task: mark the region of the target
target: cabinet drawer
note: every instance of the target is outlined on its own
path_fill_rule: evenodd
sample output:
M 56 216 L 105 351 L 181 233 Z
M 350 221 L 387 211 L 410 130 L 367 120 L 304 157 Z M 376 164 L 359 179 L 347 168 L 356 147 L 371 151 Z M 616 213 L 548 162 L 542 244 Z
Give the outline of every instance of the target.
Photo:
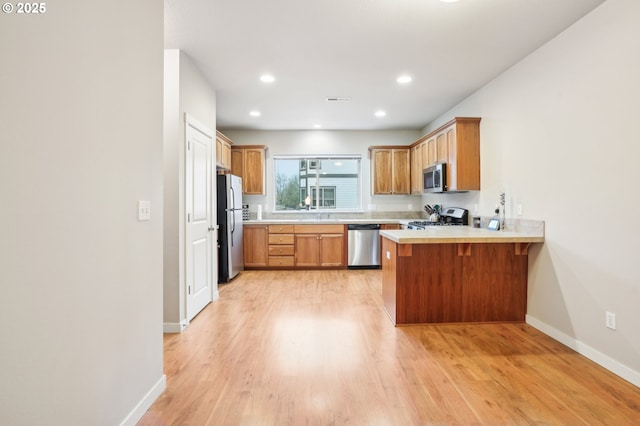
M 269 225 L 269 233 L 271 234 L 280 233 L 293 233 L 294 231 L 294 225 Z
M 294 243 L 294 235 L 292 234 L 269 234 L 269 245 L 277 245 L 281 244 L 288 245 L 293 245 Z
M 292 267 L 294 264 L 294 257 L 292 256 L 269 256 L 269 263 L 268 261 L 269 266 L 283 266 Z
M 269 256 L 293 256 L 294 254 L 294 246 L 292 245 L 271 245 L 273 246 L 269 246 L 268 252 Z
M 307 234 L 311 233 L 316 234 L 336 234 L 344 232 L 344 225 L 336 225 L 332 224 L 318 225 L 312 224 L 314 225 L 295 225 L 295 234 Z

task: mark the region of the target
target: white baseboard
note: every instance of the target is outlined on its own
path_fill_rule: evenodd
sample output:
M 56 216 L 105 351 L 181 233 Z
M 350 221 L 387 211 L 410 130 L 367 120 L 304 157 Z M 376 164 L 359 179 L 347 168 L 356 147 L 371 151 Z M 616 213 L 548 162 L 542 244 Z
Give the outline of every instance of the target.
M 615 360 L 591 347 L 537 319 L 529 315 L 526 315 L 526 323 L 572 349 L 634 385 L 640 388 L 640 373 Z
M 166 388 L 166 375 L 163 374 L 161 378 L 156 383 L 122 422 L 121 422 L 120 426 L 135 426 L 137 423 L 147 411 L 152 404 L 162 393 Z
M 163 333 L 181 333 L 186 328 L 188 324 L 186 320 L 179 323 L 163 323 Z

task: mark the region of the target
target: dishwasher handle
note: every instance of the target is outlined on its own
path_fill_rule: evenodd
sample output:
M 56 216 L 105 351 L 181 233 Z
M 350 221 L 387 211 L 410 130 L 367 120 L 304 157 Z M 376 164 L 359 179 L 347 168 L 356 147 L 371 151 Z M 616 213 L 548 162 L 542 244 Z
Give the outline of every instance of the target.
M 348 224 L 347 227 L 348 230 L 380 230 L 381 227 L 380 224 Z

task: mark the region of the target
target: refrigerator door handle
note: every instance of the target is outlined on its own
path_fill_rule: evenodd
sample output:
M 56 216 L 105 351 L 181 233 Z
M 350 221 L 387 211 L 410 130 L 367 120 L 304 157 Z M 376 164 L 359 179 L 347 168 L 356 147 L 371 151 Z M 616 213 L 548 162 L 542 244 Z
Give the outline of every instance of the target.
M 233 188 L 234 187 L 230 187 L 230 194 L 231 202 L 230 204 L 231 208 L 227 210 L 231 213 L 230 215 L 232 219 L 231 224 L 231 233 L 232 235 L 235 231 L 236 225 L 234 210 L 235 210 L 235 192 Z M 230 238 L 231 242 L 231 246 L 233 246 L 233 238 Z

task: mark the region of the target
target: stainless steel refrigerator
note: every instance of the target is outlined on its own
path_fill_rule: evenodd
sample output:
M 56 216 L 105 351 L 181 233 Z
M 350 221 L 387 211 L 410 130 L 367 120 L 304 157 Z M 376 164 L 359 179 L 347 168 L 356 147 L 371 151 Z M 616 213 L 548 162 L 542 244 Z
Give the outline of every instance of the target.
M 243 254 L 242 181 L 240 177 L 228 174 L 226 175 L 217 175 L 217 219 L 219 227 L 218 234 L 218 267 L 219 271 L 218 278 L 218 282 L 228 282 L 238 274 L 244 268 Z

